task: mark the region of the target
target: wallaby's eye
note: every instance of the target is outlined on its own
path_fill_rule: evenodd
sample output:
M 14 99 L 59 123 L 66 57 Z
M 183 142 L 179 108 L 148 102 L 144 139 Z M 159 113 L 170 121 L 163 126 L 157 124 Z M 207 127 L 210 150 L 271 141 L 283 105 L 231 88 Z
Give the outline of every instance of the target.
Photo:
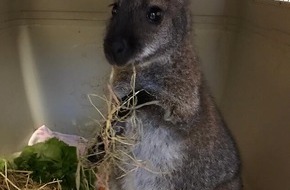
M 119 8 L 117 3 L 114 3 L 110 5 L 112 8 L 112 12 L 111 12 L 113 16 L 117 14 L 118 12 L 118 8 Z
M 147 18 L 148 18 L 150 22 L 158 24 L 162 21 L 163 13 L 162 9 L 156 6 L 152 6 L 154 7 L 150 7 L 147 13 Z

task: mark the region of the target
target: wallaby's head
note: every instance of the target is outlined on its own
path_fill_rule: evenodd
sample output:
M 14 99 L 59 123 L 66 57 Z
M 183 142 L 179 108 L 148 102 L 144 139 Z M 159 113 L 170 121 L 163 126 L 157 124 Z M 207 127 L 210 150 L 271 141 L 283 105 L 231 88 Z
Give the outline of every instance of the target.
M 112 16 L 109 23 L 104 41 L 104 49 L 106 57 L 111 64 L 121 66 L 130 63 L 139 64 L 143 62 L 148 62 L 167 57 L 181 44 L 188 32 L 190 27 L 190 16 L 188 4 L 188 0 L 116 0 L 112 5 Z

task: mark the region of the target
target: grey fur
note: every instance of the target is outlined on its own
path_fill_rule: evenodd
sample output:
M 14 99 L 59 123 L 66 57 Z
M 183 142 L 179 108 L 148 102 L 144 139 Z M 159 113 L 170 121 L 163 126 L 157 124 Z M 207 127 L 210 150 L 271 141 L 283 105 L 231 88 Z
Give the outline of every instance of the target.
M 236 146 L 230 133 L 227 129 L 208 91 L 202 76 L 196 54 L 191 44 L 191 26 L 189 6 L 187 0 L 118 0 L 118 13 L 110 20 L 104 42 L 105 53 L 108 60 L 113 66 L 115 72 L 113 86 L 115 93 L 121 99 L 132 91 L 130 84 L 132 74 L 132 63 L 136 68 L 136 89 L 144 89 L 157 99 L 160 104 L 142 107 L 136 111 L 137 125 L 143 128 L 137 132 L 137 144 L 131 148 L 131 155 L 137 159 L 144 161 L 144 167 L 135 168 L 133 161 L 125 157 L 123 167 L 128 171 L 133 170 L 123 177 L 116 179 L 124 173 L 116 167 L 111 177 L 111 190 L 120 190 L 241 190 L 240 169 L 240 161 Z M 159 6 L 163 11 L 163 18 L 160 24 L 151 24 L 146 17 L 148 9 L 153 6 Z M 116 55 L 116 51 L 111 49 L 116 41 L 126 43 L 121 49 L 122 55 Z M 134 133 L 130 129 L 132 125 L 132 117 L 129 117 L 126 122 L 125 136 L 130 136 Z M 131 165 L 124 164 L 131 161 Z

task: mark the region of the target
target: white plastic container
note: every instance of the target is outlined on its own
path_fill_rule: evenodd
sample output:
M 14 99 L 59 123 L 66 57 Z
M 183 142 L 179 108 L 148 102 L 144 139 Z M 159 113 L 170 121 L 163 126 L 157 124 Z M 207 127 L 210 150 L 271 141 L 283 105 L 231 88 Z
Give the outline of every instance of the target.
M 30 136 L 36 128 L 44 124 L 54 131 L 85 136 L 89 136 L 90 131 L 97 125 L 95 121 L 100 117 L 87 98 L 88 93 L 102 95 L 110 69 L 105 60 L 102 49 L 102 42 L 106 21 L 111 12 L 107 5 L 111 3 L 104 0 L 53 0 L 49 1 L 41 0 L 0 0 L 0 106 L 1 110 L 0 119 L 0 154 L 7 154 L 18 151 L 27 143 Z M 285 3 L 281 4 L 271 0 L 192 0 L 194 32 L 194 41 L 201 60 L 203 69 L 214 96 L 240 148 L 243 161 L 243 174 L 245 186 L 245 190 L 290 190 L 290 137 L 290 23 L 290 6 Z M 94 97 L 94 102 L 101 110 L 105 110 L 105 103 Z

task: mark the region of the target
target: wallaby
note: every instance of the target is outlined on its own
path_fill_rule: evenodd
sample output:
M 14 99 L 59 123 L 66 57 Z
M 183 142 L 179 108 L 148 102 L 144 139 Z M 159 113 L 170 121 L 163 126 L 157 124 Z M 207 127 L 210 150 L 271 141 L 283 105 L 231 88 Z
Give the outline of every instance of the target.
M 191 20 L 189 0 L 116 0 L 112 5 L 112 16 L 107 27 L 107 31 L 104 41 L 104 52 L 109 63 L 113 66 L 114 74 L 112 86 L 115 94 L 121 100 L 132 92 L 131 78 L 133 74 L 132 64 L 136 70 L 135 89 L 144 91 L 143 96 L 137 98 L 144 103 L 148 99 L 153 99 L 159 104 L 143 106 L 136 110 L 137 125 L 143 125 L 139 133 L 138 142 L 130 148 L 133 156 L 138 160 L 144 161 L 146 167 L 140 167 L 134 168 L 124 163 L 124 167 L 131 171 L 123 175 L 121 170 L 116 167 L 112 173 L 110 183 L 110 190 L 238 190 L 242 188 L 240 176 L 240 160 L 235 143 L 229 131 L 226 127 L 209 93 L 200 69 L 198 58 L 191 43 Z M 123 136 L 129 135 L 131 122 L 130 116 L 125 122 Z

